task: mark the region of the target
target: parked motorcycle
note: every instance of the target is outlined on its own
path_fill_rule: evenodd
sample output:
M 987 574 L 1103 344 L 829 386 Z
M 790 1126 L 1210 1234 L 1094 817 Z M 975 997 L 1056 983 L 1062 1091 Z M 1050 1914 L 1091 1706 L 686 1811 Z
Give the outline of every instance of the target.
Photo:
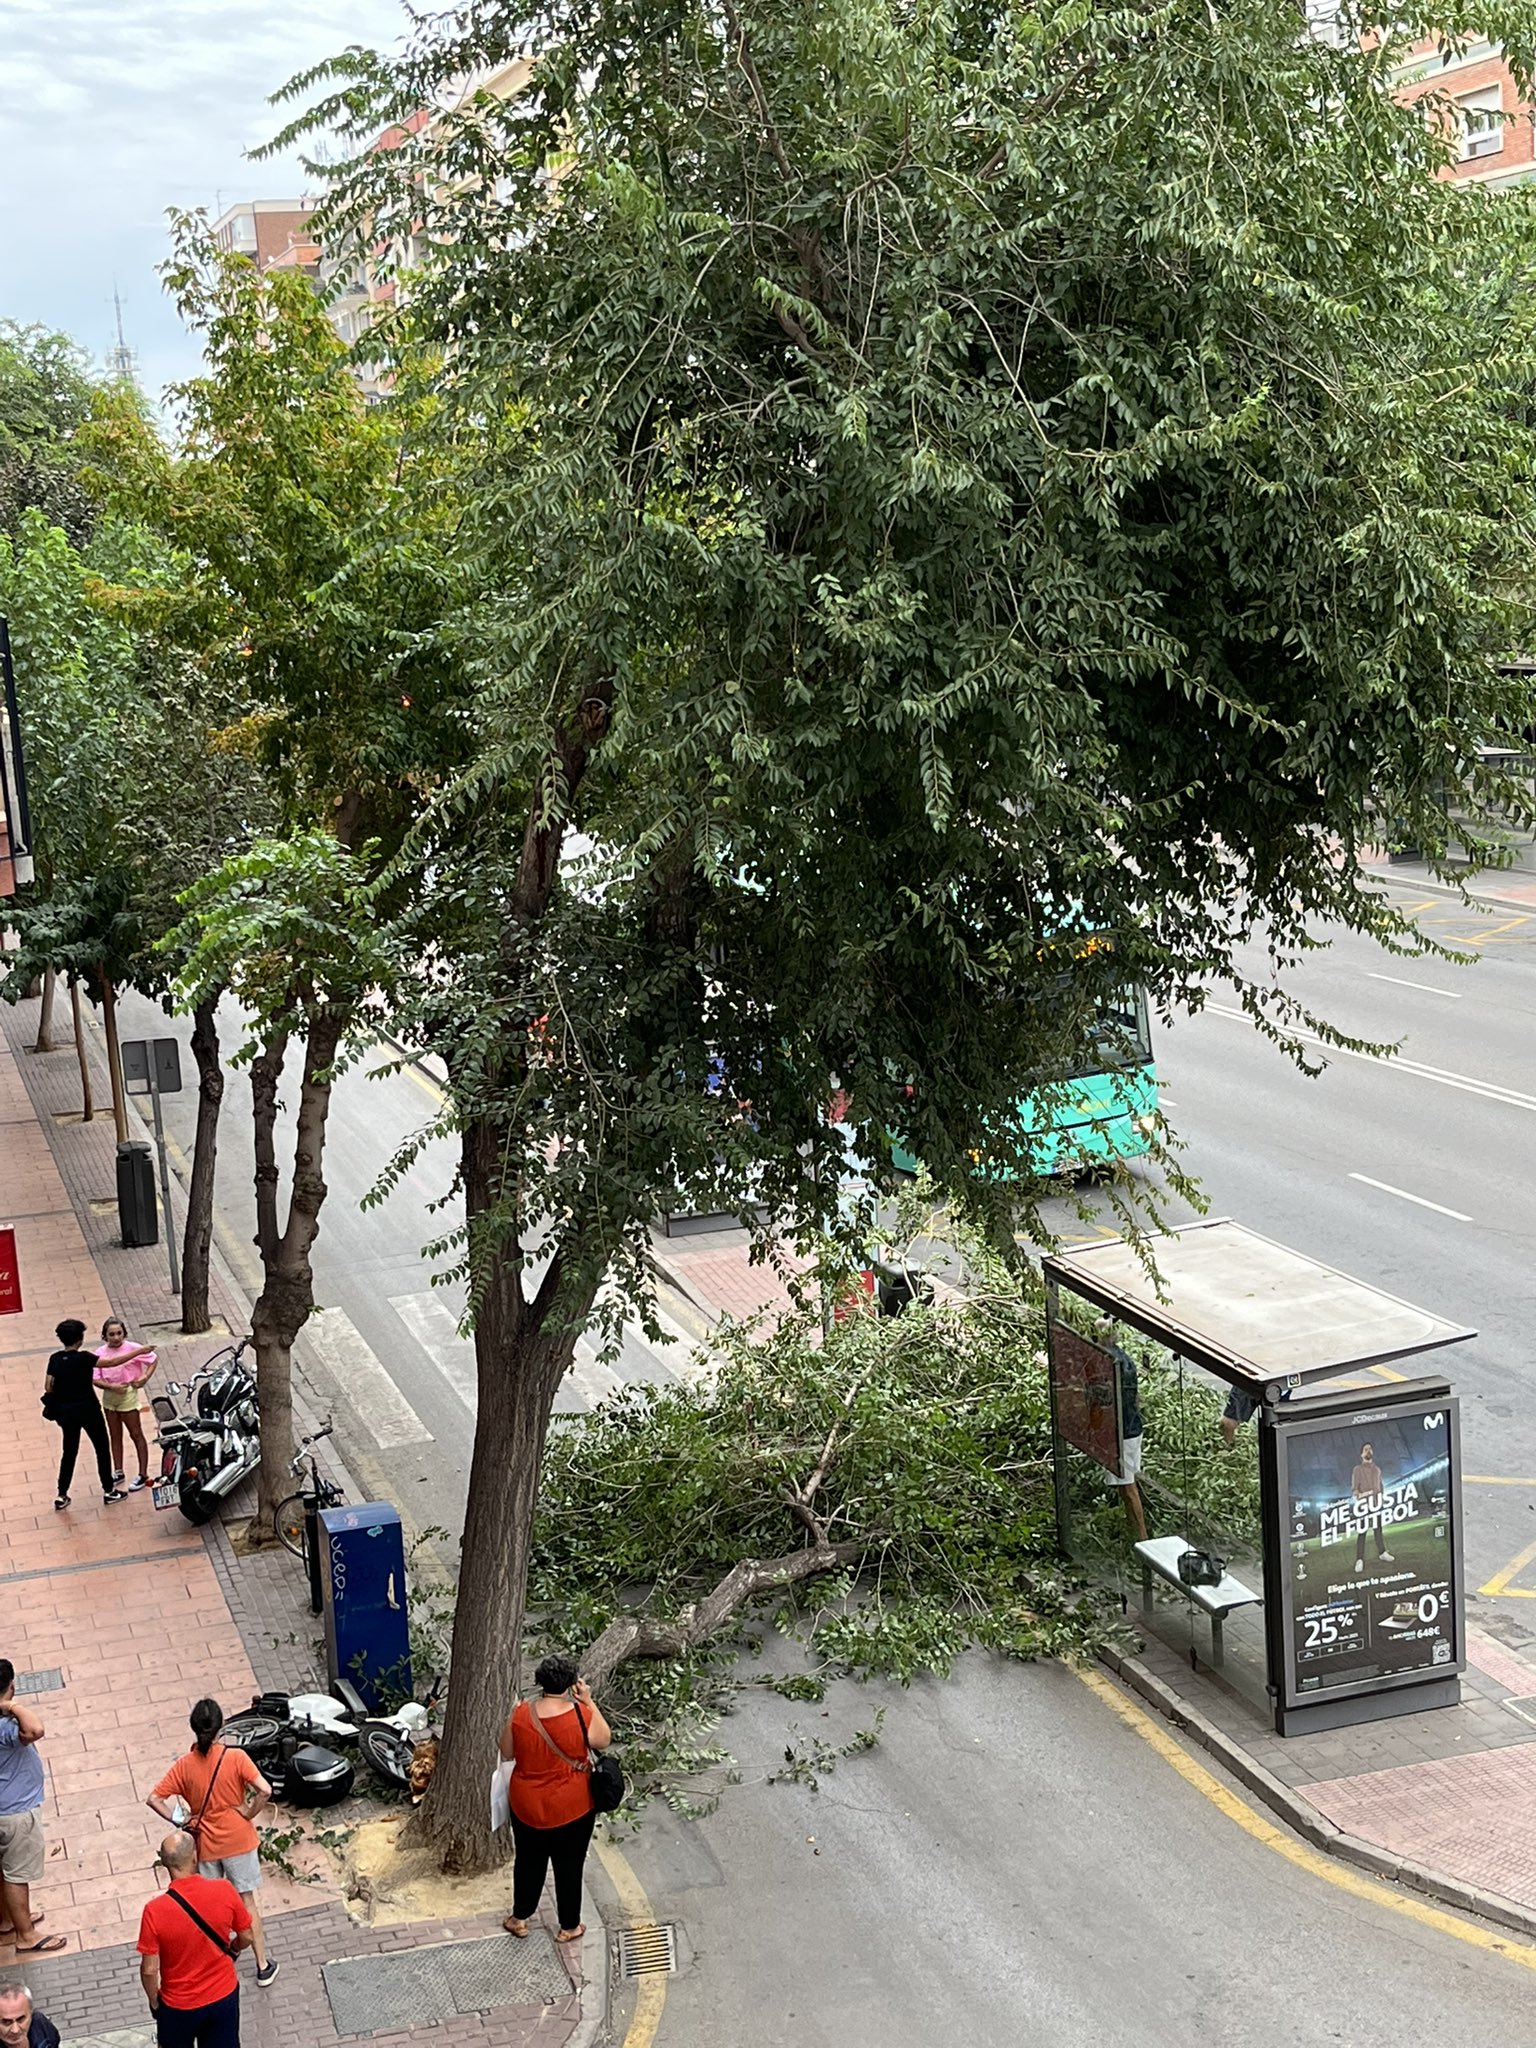
M 254 1697 L 251 1710 L 228 1717 L 219 1733 L 226 1746 L 244 1750 L 273 1787 L 275 1796 L 289 1804 L 308 1807 L 332 1806 L 350 1796 L 356 1780 L 352 1763 L 327 1744 L 332 1741 L 351 1743 L 359 1731 L 336 1701 L 320 1694 L 289 1696 L 275 1692 Z
M 352 1684 L 343 1679 L 336 1688 L 338 1695 L 264 1693 L 253 1698 L 250 1710 L 228 1717 L 221 1732 L 226 1744 L 245 1749 L 265 1774 L 285 1768 L 288 1750 L 295 1744 L 327 1747 L 356 1745 L 361 1758 L 380 1779 L 399 1790 L 414 1789 L 412 1768 L 419 1747 L 434 1738 L 433 1716 L 440 1690 L 435 1686 L 425 1702 L 408 1701 L 392 1714 L 370 1714 Z
M 256 1467 L 261 1456 L 255 1382 L 242 1361 L 250 1340 L 244 1339 L 226 1353 L 218 1355 L 185 1385 L 173 1383 L 150 1403 L 160 1425 L 157 1439 L 162 1455 L 160 1476 L 151 1487 L 156 1509 L 178 1507 L 186 1520 L 199 1527 L 212 1519 L 221 1504 Z M 191 1397 L 190 1413 L 178 1412 L 177 1397 Z

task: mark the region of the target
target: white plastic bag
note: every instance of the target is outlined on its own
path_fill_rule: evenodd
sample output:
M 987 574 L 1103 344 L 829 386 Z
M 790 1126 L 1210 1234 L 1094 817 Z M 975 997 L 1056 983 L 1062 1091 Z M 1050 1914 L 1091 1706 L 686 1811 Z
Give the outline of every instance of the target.
M 497 1764 L 490 1781 L 490 1829 L 494 1833 L 509 1826 L 511 1818 L 509 1796 L 511 1779 L 514 1769 L 514 1760 L 504 1759 Z

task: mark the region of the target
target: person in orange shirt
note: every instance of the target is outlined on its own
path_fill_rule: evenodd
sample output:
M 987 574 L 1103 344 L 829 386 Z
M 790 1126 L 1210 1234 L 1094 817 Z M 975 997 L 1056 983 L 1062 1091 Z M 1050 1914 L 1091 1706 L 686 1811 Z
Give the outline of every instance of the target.
M 249 1915 L 258 1986 L 267 1987 L 277 1977 L 279 1965 L 267 1953 L 256 1896 L 260 1883 L 259 1840 L 253 1818 L 272 1798 L 272 1789 L 245 1752 L 216 1742 L 224 1718 L 218 1702 L 205 1698 L 196 1702 L 189 1717 L 195 1745 L 161 1779 L 146 1802 L 154 1812 L 187 1832 L 196 1842 L 198 1875 L 204 1879 L 224 1878 L 234 1884 Z M 170 1803 L 174 1798 L 187 1809 L 184 1820 Z
M 239 1987 L 233 1957 L 251 1943 L 250 1917 L 235 1888 L 225 1880 L 209 1880 L 195 1873 L 196 1844 L 180 1829 L 163 1840 L 156 1862 L 169 1873 L 169 1889 L 144 1905 L 138 1940 L 141 1984 L 154 2017 L 158 2048 L 240 2048 Z
M 543 1892 L 547 1874 L 553 1868 L 561 1942 L 577 1941 L 586 1931 L 581 1919 L 583 1868 L 595 1821 L 588 1771 L 588 1750 L 607 1748 L 611 1741 L 610 1727 L 571 1658 L 554 1654 L 541 1660 L 534 1675 L 543 1695 L 534 1702 L 520 1702 L 509 1716 L 500 1739 L 500 1756 L 515 1763 L 508 1792 L 515 1849 L 512 1914 L 502 1922 L 507 1932 L 524 1939 Z

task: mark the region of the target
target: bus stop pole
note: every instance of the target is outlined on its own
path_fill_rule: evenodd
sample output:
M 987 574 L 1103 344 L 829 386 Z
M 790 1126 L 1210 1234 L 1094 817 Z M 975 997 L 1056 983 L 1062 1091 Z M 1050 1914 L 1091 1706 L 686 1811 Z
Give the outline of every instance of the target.
M 1056 1529 L 1058 1548 L 1063 1558 L 1071 1557 L 1071 1528 L 1070 1477 L 1067 1464 L 1067 1445 L 1058 1427 L 1054 1340 L 1059 1301 L 1057 1282 L 1048 1276 L 1045 1281 L 1046 1355 L 1050 1408 L 1052 1473 Z

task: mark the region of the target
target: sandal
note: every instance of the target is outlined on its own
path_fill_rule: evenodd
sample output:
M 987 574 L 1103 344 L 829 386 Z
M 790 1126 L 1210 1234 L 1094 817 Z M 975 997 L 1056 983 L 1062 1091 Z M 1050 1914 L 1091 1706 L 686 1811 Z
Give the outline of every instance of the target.
M 562 1929 L 558 1932 L 555 1938 L 558 1943 L 567 1944 L 580 1940 L 585 1934 L 586 1930 L 584 1924 L 580 1924 L 576 1928 L 568 1930 Z
M 17 1956 L 31 1956 L 58 1952 L 67 1948 L 67 1937 L 62 1934 L 52 1934 L 44 1937 L 33 1945 L 25 1947 L 18 1946 L 15 1951 Z
M 528 1922 L 509 1916 L 504 1919 L 502 1924 L 505 1931 L 516 1938 L 525 1939 L 529 1936 Z

